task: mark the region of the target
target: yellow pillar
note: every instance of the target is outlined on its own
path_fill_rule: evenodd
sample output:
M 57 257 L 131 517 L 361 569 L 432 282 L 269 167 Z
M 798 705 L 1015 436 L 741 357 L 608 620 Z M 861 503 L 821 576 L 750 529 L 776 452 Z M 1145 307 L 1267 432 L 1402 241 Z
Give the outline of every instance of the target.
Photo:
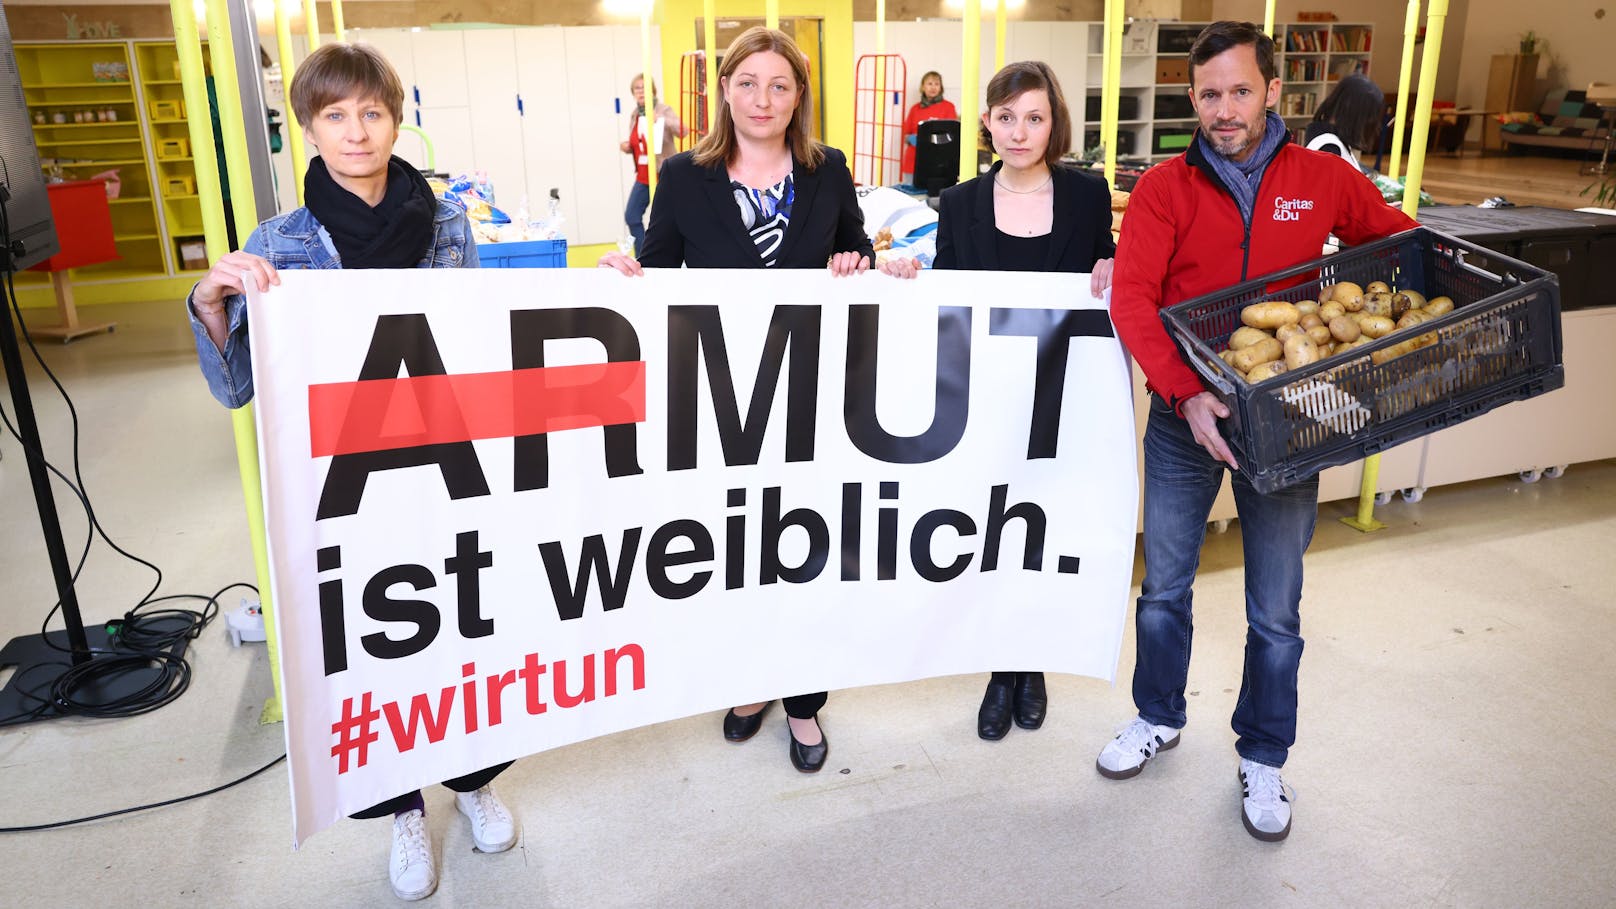
M 1264 33 L 1273 38 L 1275 34 L 1275 0 L 1266 0 L 1265 7 Z
M 765 0 L 765 24 L 768 29 L 779 29 L 780 4 L 779 0 Z
M 304 0 L 305 28 L 309 53 L 320 46 L 316 0 Z
M 715 0 L 703 0 L 703 45 L 705 56 L 705 73 L 708 119 L 709 129 L 715 122 L 717 108 L 722 102 L 719 92 L 718 81 L 719 50 L 716 46 Z
M 1103 47 L 1106 52 L 1103 58 L 1104 78 L 1102 85 L 1102 117 L 1101 140 L 1105 148 L 1104 176 L 1111 188 L 1115 189 L 1115 173 L 1119 150 L 1119 120 L 1122 54 L 1122 31 L 1125 23 L 1124 0 L 1107 0 Z
M 287 96 L 287 102 L 283 105 L 289 152 L 293 169 L 297 201 L 302 205 L 304 196 L 304 182 L 307 169 L 307 158 L 302 128 L 290 103 L 290 87 L 295 71 L 295 63 L 287 5 L 295 0 L 275 0 L 275 25 L 283 88 Z
M 1411 136 L 1416 138 L 1411 143 L 1408 172 L 1403 199 L 1403 211 L 1411 217 L 1417 216 L 1427 143 L 1417 138 L 1429 135 L 1430 125 L 1441 46 L 1449 0 L 1431 0 L 1428 9 L 1426 34 Z
M 963 24 L 961 97 L 958 107 L 961 119 L 960 167 L 959 178 L 961 182 L 978 177 L 977 159 L 979 124 L 980 40 L 981 11 L 980 0 L 965 0 Z
M 1428 10 L 1425 43 L 1421 66 L 1420 80 L 1411 135 L 1417 137 L 1428 136 L 1442 39 L 1449 0 L 1432 0 Z M 1340 519 L 1349 526 L 1364 532 L 1377 530 L 1385 526 L 1373 518 L 1373 506 L 1378 480 L 1379 454 L 1366 457 L 1357 515 Z M 1426 149 L 1424 141 L 1411 142 L 1408 176 L 1404 187 L 1403 211 L 1411 217 L 1417 216 Z
M 342 0 L 330 0 L 334 40 L 340 43 L 345 42 L 345 33 L 342 4 Z
M 1007 22 L 1006 8 L 1008 0 L 996 0 L 995 21 L 995 47 L 994 70 L 995 74 L 1005 66 L 1005 57 Z
M 206 78 L 192 0 L 170 0 L 184 101 L 191 116 L 187 117 L 192 148 L 196 151 L 193 162 L 200 197 L 205 243 L 210 260 L 215 261 L 229 251 L 222 206 L 206 203 L 222 199 L 220 176 L 213 152 L 214 138 L 208 108 Z M 273 615 L 253 409 L 250 404 L 232 412 L 232 424 L 265 627 L 274 693 L 261 710 L 260 722 L 278 722 L 282 716 L 278 644 Z M 237 211 L 255 211 L 251 201 L 250 180 L 248 192 L 237 205 Z M 226 24 L 223 40 L 210 40 L 210 45 L 221 43 L 229 50 L 228 28 Z M 222 10 L 209 17 L 228 24 L 228 13 Z M 222 85 L 225 76 L 220 73 L 215 82 Z M 241 155 L 242 171 L 245 175 L 245 154 Z M 241 121 L 238 103 L 236 120 Z
M 1387 175 L 1394 180 L 1399 178 L 1402 150 L 1406 133 L 1406 119 L 1419 19 L 1420 0 L 1408 0 L 1405 21 L 1403 51 L 1401 60 L 1390 159 Z

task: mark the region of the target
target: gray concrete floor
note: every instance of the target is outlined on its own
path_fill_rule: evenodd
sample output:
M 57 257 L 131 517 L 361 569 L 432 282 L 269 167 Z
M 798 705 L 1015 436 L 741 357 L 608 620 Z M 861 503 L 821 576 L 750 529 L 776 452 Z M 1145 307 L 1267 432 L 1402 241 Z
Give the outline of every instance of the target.
M 1092 770 L 1096 751 L 1130 715 L 1131 633 L 1115 685 L 1075 677 L 1051 677 L 1051 717 L 1044 729 L 985 744 L 973 732 L 983 677 L 957 677 L 834 693 L 822 718 L 833 748 L 827 772 L 807 778 L 790 769 L 780 713 L 748 745 L 723 743 L 716 713 L 662 724 L 522 759 L 497 785 L 525 826 L 518 848 L 500 855 L 478 855 L 445 790 L 427 791 L 442 885 L 426 905 L 507 906 L 1611 906 L 1616 885 L 1611 819 L 1616 818 L 1616 602 L 1616 461 L 1573 466 L 1563 478 L 1526 485 L 1512 477 L 1432 490 L 1420 504 L 1396 502 L 1377 511 L 1389 528 L 1364 536 L 1337 523 L 1347 505 L 1325 505 L 1308 560 L 1299 738 L 1285 773 L 1298 793 L 1294 834 L 1280 846 L 1257 843 L 1241 829 L 1230 713 L 1239 684 L 1242 635 L 1239 527 L 1210 538 L 1204 554 L 1189 723 L 1182 744 L 1130 782 L 1108 782 Z M 119 544 L 164 568 L 163 593 L 208 592 L 253 576 L 228 420 L 207 395 L 176 308 L 133 304 L 94 310 L 121 322 L 115 334 L 44 349 L 78 404 L 84 472 L 100 521 Z M 240 787 L 178 806 L 46 833 L 0 834 L 0 906 L 393 906 L 386 871 L 388 824 L 346 820 L 291 852 L 285 774 L 281 767 Z M 271 684 L 263 645 L 230 648 L 220 622 L 188 651 L 196 676 L 188 694 L 157 713 L 125 720 L 61 720 L 0 729 L 0 827 L 66 819 L 207 789 L 262 765 L 285 748 L 281 728 L 257 723 Z M 35 632 L 54 599 L 20 449 L 10 436 L 0 441 L 0 641 Z M 114 618 L 139 600 L 155 578 L 97 543 L 78 586 L 87 622 Z M 33 390 L 52 459 L 71 460 L 65 406 L 35 369 Z M 57 485 L 68 547 L 76 554 L 86 534 L 84 517 Z

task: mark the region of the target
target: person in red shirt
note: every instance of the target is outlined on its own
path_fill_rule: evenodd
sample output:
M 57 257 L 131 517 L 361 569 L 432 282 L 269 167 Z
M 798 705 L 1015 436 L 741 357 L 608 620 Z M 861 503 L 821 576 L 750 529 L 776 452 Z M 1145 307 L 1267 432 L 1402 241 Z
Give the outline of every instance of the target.
M 1162 308 L 1315 258 L 1331 233 L 1347 244 L 1363 243 L 1414 227 L 1414 221 L 1385 204 L 1375 186 L 1341 158 L 1293 145 L 1281 119 L 1269 110 L 1280 96 L 1272 39 L 1251 23 L 1222 21 L 1204 28 L 1190 51 L 1190 92 L 1201 127 L 1187 152 L 1146 171 L 1130 197 L 1116 259 L 1111 314 L 1119 335 L 1145 374 L 1152 399 L 1144 444 L 1144 576 L 1136 611 L 1136 660 L 1132 691 L 1138 713 L 1098 755 L 1097 770 L 1109 779 L 1131 779 L 1160 751 L 1176 746 L 1186 719 L 1185 693 L 1190 656 L 1192 587 L 1211 506 L 1229 469 L 1243 537 L 1247 631 L 1243 682 L 1231 722 L 1237 737 L 1244 827 L 1260 841 L 1282 841 L 1291 829 L 1291 806 L 1280 772 L 1295 738 L 1303 557 L 1317 520 L 1317 477 L 1266 495 L 1254 490 L 1217 426 L 1231 412 L 1203 383 L 1169 338 L 1161 319 Z
M 636 181 L 631 189 L 625 209 L 625 221 L 633 241 L 635 254 L 638 255 L 643 245 L 645 233 L 645 217 L 650 203 L 649 174 L 650 150 L 645 127 L 645 99 L 643 74 L 635 76 L 631 82 L 631 92 L 637 106 L 631 117 L 628 139 L 620 143 L 620 151 L 633 155 L 636 166 Z M 662 136 L 655 153 L 658 166 L 674 153 L 674 140 L 685 136 L 687 131 L 677 114 L 670 106 L 662 102 L 659 94 L 655 112 L 655 124 L 661 127 Z
M 954 105 L 943 97 L 943 84 L 940 74 L 931 70 L 923 76 L 920 83 L 920 100 L 912 106 L 904 120 L 903 129 L 905 146 L 903 152 L 901 168 L 903 183 L 911 182 L 914 172 L 918 129 L 921 122 L 937 119 L 959 119 L 959 115 Z

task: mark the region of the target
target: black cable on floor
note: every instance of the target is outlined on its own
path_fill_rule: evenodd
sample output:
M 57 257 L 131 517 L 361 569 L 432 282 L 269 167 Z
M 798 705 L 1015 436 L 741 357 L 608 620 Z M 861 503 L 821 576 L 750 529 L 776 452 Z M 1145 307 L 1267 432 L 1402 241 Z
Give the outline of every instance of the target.
M 159 802 L 111 811 L 81 818 L 26 826 L 0 827 L 0 834 L 31 832 L 53 829 L 85 823 L 131 813 L 163 807 L 212 795 L 248 781 L 267 771 L 285 759 L 287 755 L 284 753 L 265 765 L 237 779 L 204 791 Z
M 183 639 L 195 639 L 219 613 L 218 597 L 236 586 L 254 587 L 246 584 L 228 586 L 209 597 L 194 595 L 154 597 L 164 580 L 160 567 L 130 553 L 113 541 L 99 522 L 84 486 L 81 459 L 81 429 L 76 407 L 63 385 L 41 355 L 24 322 L 15 289 L 13 273 L 8 269 L 4 278 L 6 296 L 27 346 L 68 407 L 71 422 L 74 477 L 72 481 L 44 457 L 43 451 L 25 442 L 0 405 L 0 422 L 25 446 L 25 456 L 35 456 L 72 492 L 83 509 L 90 527 L 71 581 L 76 584 L 96 535 L 122 557 L 151 569 L 155 576 L 153 586 L 121 619 L 108 623 L 112 647 L 91 652 L 91 659 L 74 665 L 64 658 L 65 671 L 51 683 L 23 693 L 26 698 L 39 704 L 35 709 L 0 720 L 0 728 L 36 719 L 48 712 L 104 718 L 134 716 L 155 710 L 177 699 L 189 686 L 191 675 L 189 663 L 169 651 Z M 134 694 L 109 702 L 84 699 L 79 691 L 128 673 L 150 674 Z M 181 609 L 141 610 L 155 603 L 183 598 L 205 600 L 201 612 Z M 41 635 L 46 645 L 71 656 L 73 650 L 54 643 L 46 631 L 61 605 L 59 599 L 41 623 Z M 4 200 L 0 198 L 0 247 L 9 248 L 9 219 Z

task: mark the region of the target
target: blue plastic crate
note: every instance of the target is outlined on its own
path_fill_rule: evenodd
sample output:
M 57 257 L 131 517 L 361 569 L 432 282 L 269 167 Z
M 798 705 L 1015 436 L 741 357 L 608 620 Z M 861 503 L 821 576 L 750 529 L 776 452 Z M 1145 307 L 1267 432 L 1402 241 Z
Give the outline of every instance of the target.
M 555 239 L 476 244 L 482 268 L 565 268 L 567 264 L 567 244 L 565 239 Z

